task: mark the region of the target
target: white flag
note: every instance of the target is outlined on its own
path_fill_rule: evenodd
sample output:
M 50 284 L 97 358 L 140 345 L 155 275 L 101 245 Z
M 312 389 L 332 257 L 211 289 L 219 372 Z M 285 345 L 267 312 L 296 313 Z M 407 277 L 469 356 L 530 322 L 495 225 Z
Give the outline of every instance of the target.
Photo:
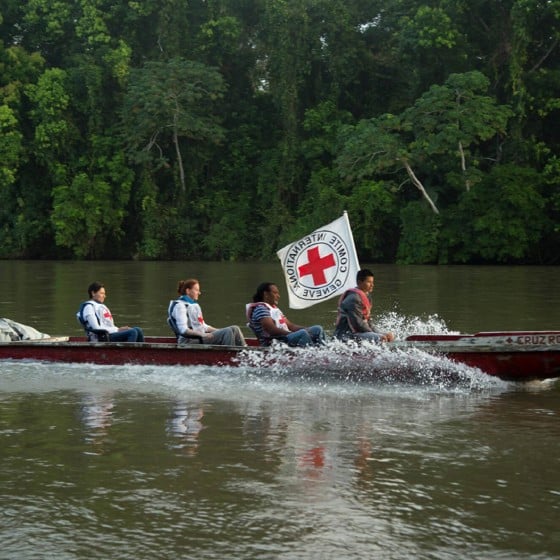
M 343 216 L 297 241 L 281 249 L 277 253 L 282 265 L 287 285 L 289 297 L 289 307 L 295 309 L 303 309 L 341 294 L 346 290 L 356 286 L 356 275 L 359 269 L 359 264 L 347 214 L 345 211 Z

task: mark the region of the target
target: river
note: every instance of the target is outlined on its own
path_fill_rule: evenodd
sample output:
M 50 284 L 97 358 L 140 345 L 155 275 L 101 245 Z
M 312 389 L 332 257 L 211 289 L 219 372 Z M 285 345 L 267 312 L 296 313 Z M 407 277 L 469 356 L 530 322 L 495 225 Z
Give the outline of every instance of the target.
M 418 382 L 361 382 L 324 374 L 319 363 L 309 375 L 294 376 L 277 369 L 257 374 L 250 368 L 109 366 L 0 362 L 0 559 L 315 559 L 346 558 L 495 559 L 560 558 L 560 445 L 560 382 L 519 385 L 503 382 L 462 367 L 460 383 L 439 377 L 429 358 L 418 361 Z M 80 333 L 75 313 L 91 280 L 103 280 L 116 324 L 140 325 L 149 334 L 168 334 L 165 311 L 180 278 L 200 278 L 205 319 L 213 325 L 244 324 L 243 309 L 260 281 L 277 281 L 282 293 L 281 307 L 296 323 L 321 323 L 330 331 L 336 315 L 334 299 L 304 311 L 290 311 L 279 265 L 238 263 L 0 261 L 0 314 L 54 335 Z M 371 265 L 376 275 L 374 310 L 379 323 L 401 336 L 421 330 L 475 331 L 560 329 L 560 267 L 410 267 Z

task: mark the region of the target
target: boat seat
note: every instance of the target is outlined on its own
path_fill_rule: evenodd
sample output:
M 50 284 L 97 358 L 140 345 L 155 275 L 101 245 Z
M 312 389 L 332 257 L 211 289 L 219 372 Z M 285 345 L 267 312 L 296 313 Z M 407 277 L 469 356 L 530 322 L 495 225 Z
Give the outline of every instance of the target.
M 87 328 L 86 330 L 85 328 L 87 339 L 88 337 L 88 341 L 92 341 L 90 339 L 90 333 L 96 336 L 97 336 L 97 342 L 108 342 L 110 341 L 109 336 L 109 332 L 103 329 L 91 329 Z
M 179 333 L 174 327 L 173 321 L 168 317 L 167 322 L 174 334 L 178 343 L 179 339 L 180 336 L 181 338 L 181 336 L 186 339 L 196 339 L 199 343 L 203 344 L 203 339 L 202 335 L 194 334 L 187 334 Z

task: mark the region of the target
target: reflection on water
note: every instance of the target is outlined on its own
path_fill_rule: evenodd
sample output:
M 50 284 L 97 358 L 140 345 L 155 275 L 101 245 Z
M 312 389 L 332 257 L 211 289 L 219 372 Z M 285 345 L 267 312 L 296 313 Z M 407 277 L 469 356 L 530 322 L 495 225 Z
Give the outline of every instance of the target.
M 560 436 L 560 392 L 554 383 L 524 390 L 512 385 L 478 382 L 476 391 L 462 383 L 453 390 L 438 384 L 397 385 L 326 380 L 321 385 L 304 378 L 259 377 L 254 371 L 233 368 L 121 367 L 3 363 L 0 372 L 0 451 L 1 455 L 0 496 L 7 507 L 0 510 L 0 537 L 5 558 L 88 558 L 93 557 L 118 558 L 319 558 L 350 557 L 428 558 L 465 557 L 552 558 L 560 554 L 557 532 L 560 452 L 552 443 Z
M 181 400 L 174 403 L 171 416 L 168 422 L 167 430 L 169 435 L 174 439 L 173 447 L 179 449 L 185 449 L 189 455 L 196 455 L 199 444 L 199 436 L 204 427 L 202 421 L 204 414 L 204 409 L 200 403 L 191 403 Z
M 112 392 L 107 392 L 98 394 L 92 393 L 86 393 L 82 396 L 80 406 L 80 416 L 85 432 L 84 436 L 86 442 L 91 443 L 97 453 L 102 453 L 103 444 L 106 442 L 113 420 L 114 396 Z

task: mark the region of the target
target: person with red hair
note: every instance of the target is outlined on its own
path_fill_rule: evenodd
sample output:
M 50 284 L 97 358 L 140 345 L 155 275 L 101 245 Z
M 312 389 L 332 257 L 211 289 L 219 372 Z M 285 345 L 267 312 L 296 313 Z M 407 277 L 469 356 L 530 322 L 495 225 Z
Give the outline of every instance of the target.
M 168 310 L 168 323 L 176 335 L 179 344 L 199 343 L 232 346 L 247 346 L 246 342 L 240 327 L 236 325 L 220 328 L 213 327 L 206 323 L 203 317 L 201 306 L 197 303 L 201 293 L 199 279 L 179 280 L 177 290 L 179 298 L 170 302 Z

